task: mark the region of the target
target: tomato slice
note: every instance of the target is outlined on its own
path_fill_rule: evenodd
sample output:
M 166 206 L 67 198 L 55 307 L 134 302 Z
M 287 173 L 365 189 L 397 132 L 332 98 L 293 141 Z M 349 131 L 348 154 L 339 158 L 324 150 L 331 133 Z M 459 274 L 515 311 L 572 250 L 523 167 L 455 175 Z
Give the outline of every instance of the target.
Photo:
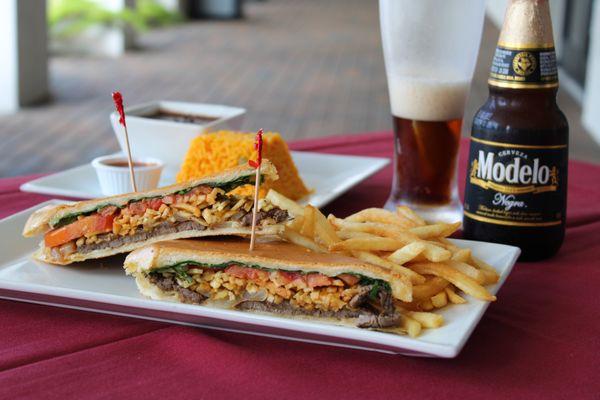
M 154 198 L 154 199 L 147 200 L 147 207 L 152 209 L 156 211 L 158 211 L 163 203 L 162 199 L 158 198 Z
M 340 279 L 349 286 L 353 286 L 357 284 L 360 280 L 360 278 L 354 275 L 350 274 L 341 274 L 336 277 Z
M 226 273 L 238 278 L 252 280 L 268 280 L 268 272 L 259 269 L 240 266 L 241 265 L 229 265 L 225 270 Z
M 299 280 L 303 280 L 303 276 L 301 273 L 295 272 L 282 271 L 278 271 L 279 276 L 284 282 L 284 284 L 288 284 L 294 281 Z
M 328 286 L 332 284 L 332 279 L 322 274 L 318 273 L 311 273 L 307 275 L 306 276 L 307 285 L 312 288 L 319 286 Z
M 60 228 L 52 230 L 45 235 L 44 239 L 46 247 L 54 247 L 59 246 L 68 242 L 79 238 L 87 234 L 94 234 L 107 232 L 112 230 L 114 215 L 107 215 L 95 214 L 83 218 Z
M 144 215 L 146 208 L 147 210 L 147 206 L 144 201 L 137 201 L 132 203 L 128 205 L 128 207 L 131 214 L 136 215 Z
M 144 215 L 144 214 L 148 208 L 152 209 L 156 211 L 159 210 L 160 206 L 163 204 L 163 200 L 160 198 L 153 198 L 155 199 L 143 200 L 134 202 L 129 204 L 128 208 L 130 212 L 134 215 Z

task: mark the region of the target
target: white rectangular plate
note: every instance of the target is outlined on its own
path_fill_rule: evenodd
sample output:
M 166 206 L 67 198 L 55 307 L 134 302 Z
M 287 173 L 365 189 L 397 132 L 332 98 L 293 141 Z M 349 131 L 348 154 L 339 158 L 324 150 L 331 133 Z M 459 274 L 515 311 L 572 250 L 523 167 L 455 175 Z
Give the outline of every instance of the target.
M 390 160 L 386 158 L 382 158 L 326 154 L 310 152 L 291 152 L 295 163 L 306 185 L 314 191 L 302 201 L 318 207 L 324 206 L 351 188 L 372 175 L 388 164 Z M 91 164 L 87 164 L 39 178 L 25 183 L 20 187 L 22 191 L 61 196 L 87 199 L 103 197 L 95 171 Z M 177 170 L 166 167 L 162 174 L 159 186 L 165 186 L 174 183 Z
M 27 218 L 32 211 L 47 204 L 60 204 L 59 200 L 52 200 L 0 221 L 0 237 L 12 239 L 5 240 L 0 255 L 0 298 L 51 305 L 215 329 L 295 340 L 398 354 L 452 358 L 459 353 L 489 304 L 469 297 L 467 304 L 450 306 L 441 311 L 446 321 L 442 328 L 426 330 L 416 339 L 400 335 L 317 322 L 256 314 L 252 313 L 146 299 L 139 294 L 133 278 L 126 276 L 122 268 L 122 257 L 91 261 L 69 266 L 54 266 L 32 260 L 30 255 L 37 247 L 37 240 L 21 238 L 20 232 Z M 520 252 L 516 247 L 475 241 L 453 240 L 459 245 L 472 249 L 473 254 L 495 267 L 501 275 L 499 283 L 488 288 L 492 293 L 496 293 L 509 274 Z

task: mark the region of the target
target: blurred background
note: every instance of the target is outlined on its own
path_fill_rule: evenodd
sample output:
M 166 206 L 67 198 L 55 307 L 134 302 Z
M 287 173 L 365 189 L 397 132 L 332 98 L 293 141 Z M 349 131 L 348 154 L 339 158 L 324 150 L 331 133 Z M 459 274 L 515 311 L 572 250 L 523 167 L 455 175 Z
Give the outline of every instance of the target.
M 117 151 L 118 144 L 110 126 L 108 114 L 113 110 L 110 92 L 120 90 L 129 105 L 160 99 L 215 103 L 248 108 L 244 129 L 250 131 L 262 128 L 280 132 L 288 141 L 311 137 L 392 129 L 380 37 L 377 0 L 1 0 L 0 5 L 0 149 L 0 177 L 56 171 L 84 163 L 97 156 Z M 592 0 L 551 0 L 555 38 L 560 68 L 559 105 L 568 117 L 571 128 L 570 150 L 572 158 L 600 163 L 600 5 Z M 506 4 L 506 0 L 489 0 L 479 59 L 465 117 L 463 135 L 468 135 L 473 114 L 487 97 L 487 78 Z

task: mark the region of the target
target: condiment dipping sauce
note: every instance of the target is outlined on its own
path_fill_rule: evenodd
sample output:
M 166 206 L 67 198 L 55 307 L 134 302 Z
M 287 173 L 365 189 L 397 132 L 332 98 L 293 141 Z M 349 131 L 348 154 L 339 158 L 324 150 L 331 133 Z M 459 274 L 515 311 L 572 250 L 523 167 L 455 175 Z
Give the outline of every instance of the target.
M 128 161 L 126 157 L 122 155 L 110 155 L 96 158 L 92 161 L 92 165 L 96 171 L 102 192 L 107 196 L 115 195 L 133 192 Z M 165 164 L 160 160 L 155 158 L 141 158 L 133 160 L 133 165 L 136 184 L 138 191 L 144 191 L 153 189 L 157 187 Z
M 186 123 L 190 123 L 194 124 L 203 125 L 213 122 L 221 118 L 220 117 L 216 117 L 201 115 L 192 114 L 170 111 L 162 109 L 159 109 L 154 112 L 149 114 L 141 115 L 141 117 L 146 118 L 163 120 L 175 122 Z

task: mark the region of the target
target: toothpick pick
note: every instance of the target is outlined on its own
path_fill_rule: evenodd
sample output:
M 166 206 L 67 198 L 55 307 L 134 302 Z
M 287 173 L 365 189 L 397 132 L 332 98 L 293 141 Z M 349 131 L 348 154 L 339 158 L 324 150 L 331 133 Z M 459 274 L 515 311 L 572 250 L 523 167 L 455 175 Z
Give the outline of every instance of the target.
M 128 163 L 132 188 L 133 192 L 137 192 L 137 188 L 131 152 L 130 144 L 128 136 L 128 132 L 126 124 L 123 103 L 123 99 L 121 93 L 117 91 L 112 93 L 113 100 L 115 104 L 116 109 L 119 115 L 119 122 L 123 127 L 125 135 L 126 148 L 127 152 Z
M 258 204 L 260 181 L 260 169 L 262 162 L 262 138 L 263 130 L 261 129 L 257 132 L 255 144 L 255 148 L 257 152 L 257 161 L 249 160 L 249 165 L 255 168 L 256 172 L 255 179 L 254 201 L 253 210 L 250 245 L 249 250 L 253 251 L 255 246 L 256 228 L 258 208 Z
M 250 252 L 254 250 L 256 234 L 255 234 L 257 218 L 258 202 L 259 193 L 260 179 L 260 168 L 256 168 L 255 184 L 254 197 L 253 214 L 251 231 Z

